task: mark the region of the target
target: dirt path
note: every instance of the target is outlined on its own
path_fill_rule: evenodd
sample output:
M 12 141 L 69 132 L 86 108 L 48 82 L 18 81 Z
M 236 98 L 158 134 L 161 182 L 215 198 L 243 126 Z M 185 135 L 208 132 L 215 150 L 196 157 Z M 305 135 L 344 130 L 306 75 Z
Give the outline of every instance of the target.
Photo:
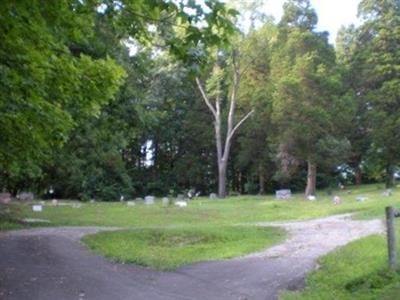
M 67 300 L 71 299 L 82 300 L 178 300 L 199 299 L 203 300 L 260 299 L 270 300 L 277 299 L 279 291 L 283 289 L 292 289 L 301 287 L 306 274 L 316 266 L 317 258 L 339 246 L 364 236 L 384 232 L 381 220 L 365 221 L 352 221 L 348 214 L 321 219 L 300 222 L 260 223 L 259 226 L 280 226 L 289 231 L 290 237 L 286 242 L 266 250 L 243 257 L 229 260 L 198 263 L 184 267 L 172 272 L 160 272 L 136 266 L 112 263 L 103 258 L 90 253 L 79 241 L 83 235 L 95 233 L 102 230 L 113 230 L 113 228 L 89 227 L 69 227 L 22 230 L 0 234 L 0 299 L 15 300 Z

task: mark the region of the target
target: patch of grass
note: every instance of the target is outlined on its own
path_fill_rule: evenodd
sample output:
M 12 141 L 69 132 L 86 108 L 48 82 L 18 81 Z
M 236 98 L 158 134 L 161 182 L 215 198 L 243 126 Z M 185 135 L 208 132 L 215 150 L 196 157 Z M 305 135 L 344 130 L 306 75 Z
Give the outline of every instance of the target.
M 320 261 L 321 265 L 320 269 L 311 273 L 307 279 L 307 286 L 304 291 L 298 292 L 286 292 L 282 295 L 282 299 L 287 300 L 297 300 L 338 299 L 342 300 L 351 299 L 373 300 L 374 299 L 399 299 L 400 291 L 400 273 L 394 272 L 390 272 L 387 267 L 387 249 L 385 237 L 375 235 L 351 243 L 323 257 Z M 400 226 L 397 226 L 397 235 L 400 235 Z M 400 249 L 400 241 L 398 241 L 398 249 Z
M 331 196 L 327 195 L 324 191 L 320 191 L 317 196 L 318 200 L 313 202 L 305 200 L 302 194 L 296 194 L 291 201 L 278 201 L 272 196 L 244 196 L 232 197 L 221 200 L 212 200 L 201 198 L 191 201 L 186 209 L 173 206 L 163 207 L 159 202 L 152 206 L 147 206 L 143 204 L 139 204 L 133 207 L 128 207 L 123 203 L 84 203 L 81 208 L 73 208 L 69 206 L 54 207 L 50 205 L 44 207 L 44 211 L 40 213 L 33 213 L 30 205 L 17 205 L 21 210 L 21 217 L 49 219 L 53 225 L 88 225 L 128 227 L 183 226 L 213 225 L 218 226 L 267 221 L 309 219 L 350 212 L 357 212 L 357 218 L 367 218 L 384 217 L 384 206 L 391 205 L 400 206 L 400 191 L 394 191 L 394 195 L 390 197 L 382 197 L 383 189 L 374 184 L 342 191 L 334 191 L 334 195 L 339 195 L 344 202 L 340 205 L 333 205 Z M 363 195 L 369 197 L 366 201 L 361 203 L 356 201 L 357 195 Z
M 111 232 L 103 232 L 83 238 L 84 243 L 97 253 L 105 256 L 115 261 L 133 263 L 158 269 L 174 269 L 183 265 L 201 261 L 224 259 L 242 255 L 256 251 L 267 247 L 284 239 L 285 234 L 282 230 L 274 228 L 259 228 L 251 226 L 210 227 L 193 228 L 148 229 L 132 230 L 126 230 Z

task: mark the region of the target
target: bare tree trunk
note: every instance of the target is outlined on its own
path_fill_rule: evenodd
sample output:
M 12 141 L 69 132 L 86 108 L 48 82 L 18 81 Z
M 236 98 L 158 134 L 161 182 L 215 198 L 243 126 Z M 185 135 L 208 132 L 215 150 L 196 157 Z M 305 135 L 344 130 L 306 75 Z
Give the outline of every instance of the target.
M 265 194 L 265 177 L 263 168 L 260 165 L 259 170 L 259 194 L 261 195 Z
M 391 188 L 395 186 L 395 167 L 394 169 L 393 165 L 388 165 L 386 169 L 386 188 Z
M 216 94 L 215 107 L 210 101 L 198 77 L 196 78 L 196 82 L 203 99 L 214 117 L 214 125 L 217 153 L 218 173 L 218 194 L 220 198 L 224 198 L 226 195 L 226 180 L 227 166 L 233 137 L 235 133 L 247 118 L 249 118 L 254 111 L 253 110 L 246 114 L 235 126 L 234 117 L 236 103 L 240 82 L 239 67 L 236 58 L 237 53 L 234 53 L 233 57 L 233 88 L 230 97 L 229 109 L 227 123 L 227 129 L 225 141 L 222 140 L 221 125 L 220 98 L 220 94 L 218 90 Z M 217 84 L 219 90 L 219 83 L 218 85 Z
M 224 198 L 227 195 L 226 190 L 226 174 L 227 166 L 226 162 L 221 162 L 218 167 L 218 195 L 220 198 Z
M 360 185 L 362 184 L 362 171 L 359 165 L 358 164 L 355 168 L 355 185 L 359 186 Z
M 317 165 L 313 162 L 309 160 L 310 161 L 307 161 L 308 168 L 307 175 L 307 184 L 305 192 L 305 197 L 307 197 L 311 195 L 315 195 L 316 189 L 316 181 Z

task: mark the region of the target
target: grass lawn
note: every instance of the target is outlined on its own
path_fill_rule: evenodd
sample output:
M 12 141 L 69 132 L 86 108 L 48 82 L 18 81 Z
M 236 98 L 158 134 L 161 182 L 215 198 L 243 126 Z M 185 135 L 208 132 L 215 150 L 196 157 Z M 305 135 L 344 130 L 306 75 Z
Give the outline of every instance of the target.
M 128 262 L 151 267 L 158 269 L 173 269 L 183 265 L 201 261 L 231 258 L 260 250 L 284 239 L 285 234 L 282 230 L 278 230 L 274 228 L 260 228 L 245 226 L 230 226 L 226 227 L 175 228 L 165 229 L 153 229 L 123 230 L 115 232 L 104 232 L 89 236 L 84 237 L 83 241 L 93 250 L 97 253 L 110 258 L 115 261 L 122 262 Z
M 377 299 L 384 300 L 389 300 L 400 299 L 400 273 L 389 272 L 387 265 L 387 250 L 385 237 L 374 235 L 351 243 L 327 255 L 320 259 L 321 268 L 311 273 L 307 279 L 307 286 L 305 290 L 301 292 L 285 292 L 282 296 L 282 300 L 334 300 L 338 299 L 343 300 L 352 299 L 373 300 Z M 397 226 L 397 236 L 400 236 L 400 226 Z M 400 241 L 398 240 L 397 248 L 400 249 Z
M 276 201 L 273 196 L 246 196 L 232 197 L 221 200 L 210 200 L 203 198 L 191 201 L 186 209 L 172 206 L 164 207 L 159 203 L 151 206 L 140 204 L 133 207 L 128 207 L 123 203 L 85 203 L 79 209 L 68 206 L 62 206 L 54 207 L 50 205 L 46 205 L 41 213 L 32 212 L 30 205 L 12 205 L 11 210 L 18 210 L 18 218 L 38 218 L 51 220 L 52 226 L 63 225 L 72 225 L 138 227 L 193 226 L 193 227 L 213 225 L 217 226 L 264 221 L 308 219 L 349 212 L 357 212 L 357 218 L 366 218 L 383 217 L 384 207 L 388 205 L 395 205 L 400 206 L 400 191 L 395 191 L 392 197 L 382 197 L 383 185 L 369 185 L 358 188 L 352 188 L 348 190 L 333 192 L 343 198 L 343 203 L 339 205 L 333 205 L 331 196 L 322 191 L 318 193 L 318 201 L 313 202 L 304 200 L 302 194 L 296 194 L 291 201 Z M 369 198 L 364 202 L 357 202 L 355 198 L 361 194 Z
M 8 206 L 14 219 L 37 218 L 50 220 L 51 224 L 42 224 L 46 226 L 113 226 L 124 227 L 123 231 L 102 233 L 84 238 L 85 242 L 95 251 L 119 261 L 133 262 L 158 268 L 170 269 L 183 264 L 199 261 L 226 258 L 244 254 L 267 247 L 283 238 L 282 231 L 275 229 L 257 229 L 250 226 L 235 226 L 241 224 L 267 221 L 308 219 L 343 213 L 356 212 L 355 218 L 382 218 L 384 214 L 384 207 L 388 205 L 400 206 L 400 191 L 395 190 L 392 197 L 383 197 L 384 185 L 368 185 L 360 187 L 337 191 L 330 195 L 321 190 L 317 195 L 318 201 L 305 201 L 302 194 L 296 194 L 291 201 L 276 201 L 273 196 L 247 196 L 231 197 L 224 200 L 212 200 L 201 198 L 191 201 L 186 209 L 173 206 L 163 207 L 159 202 L 150 206 L 139 204 L 130 208 L 124 203 L 83 203 L 79 209 L 68 206 L 57 206 L 45 205 L 43 212 L 38 213 L 32 212 L 31 205 L 15 204 Z M 0 217 L 0 230 L 31 225 L 22 225 L 9 219 L 5 219 Z M 333 205 L 332 200 L 333 195 L 339 195 L 344 202 L 340 205 Z M 369 198 L 364 202 L 357 202 L 356 198 L 361 195 Z M 376 272 L 385 267 L 382 262 L 372 269 Z M 368 245 L 362 245 L 358 250 L 367 254 Z M 377 241 L 382 237 L 372 237 L 371 246 Z M 359 254 L 347 260 L 356 262 Z M 376 253 L 383 261 L 385 253 Z M 342 273 L 351 272 L 355 274 L 352 267 Z M 333 263 L 334 267 L 339 267 L 342 263 Z M 376 249 L 385 249 L 385 245 L 376 247 Z M 337 275 L 345 280 L 347 276 Z M 356 243 L 349 247 L 358 247 Z M 361 270 L 369 270 L 361 266 Z M 329 272 L 321 277 L 329 276 Z

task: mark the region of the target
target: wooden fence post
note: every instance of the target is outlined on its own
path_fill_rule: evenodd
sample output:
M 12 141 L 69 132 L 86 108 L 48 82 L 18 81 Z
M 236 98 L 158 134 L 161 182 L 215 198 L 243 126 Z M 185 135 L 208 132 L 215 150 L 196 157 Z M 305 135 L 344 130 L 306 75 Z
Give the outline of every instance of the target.
M 397 258 L 396 245 L 395 224 L 395 218 L 400 216 L 400 214 L 395 208 L 391 207 L 387 207 L 385 208 L 386 214 L 387 236 L 388 246 L 388 253 L 389 269 L 393 271 L 397 270 Z

